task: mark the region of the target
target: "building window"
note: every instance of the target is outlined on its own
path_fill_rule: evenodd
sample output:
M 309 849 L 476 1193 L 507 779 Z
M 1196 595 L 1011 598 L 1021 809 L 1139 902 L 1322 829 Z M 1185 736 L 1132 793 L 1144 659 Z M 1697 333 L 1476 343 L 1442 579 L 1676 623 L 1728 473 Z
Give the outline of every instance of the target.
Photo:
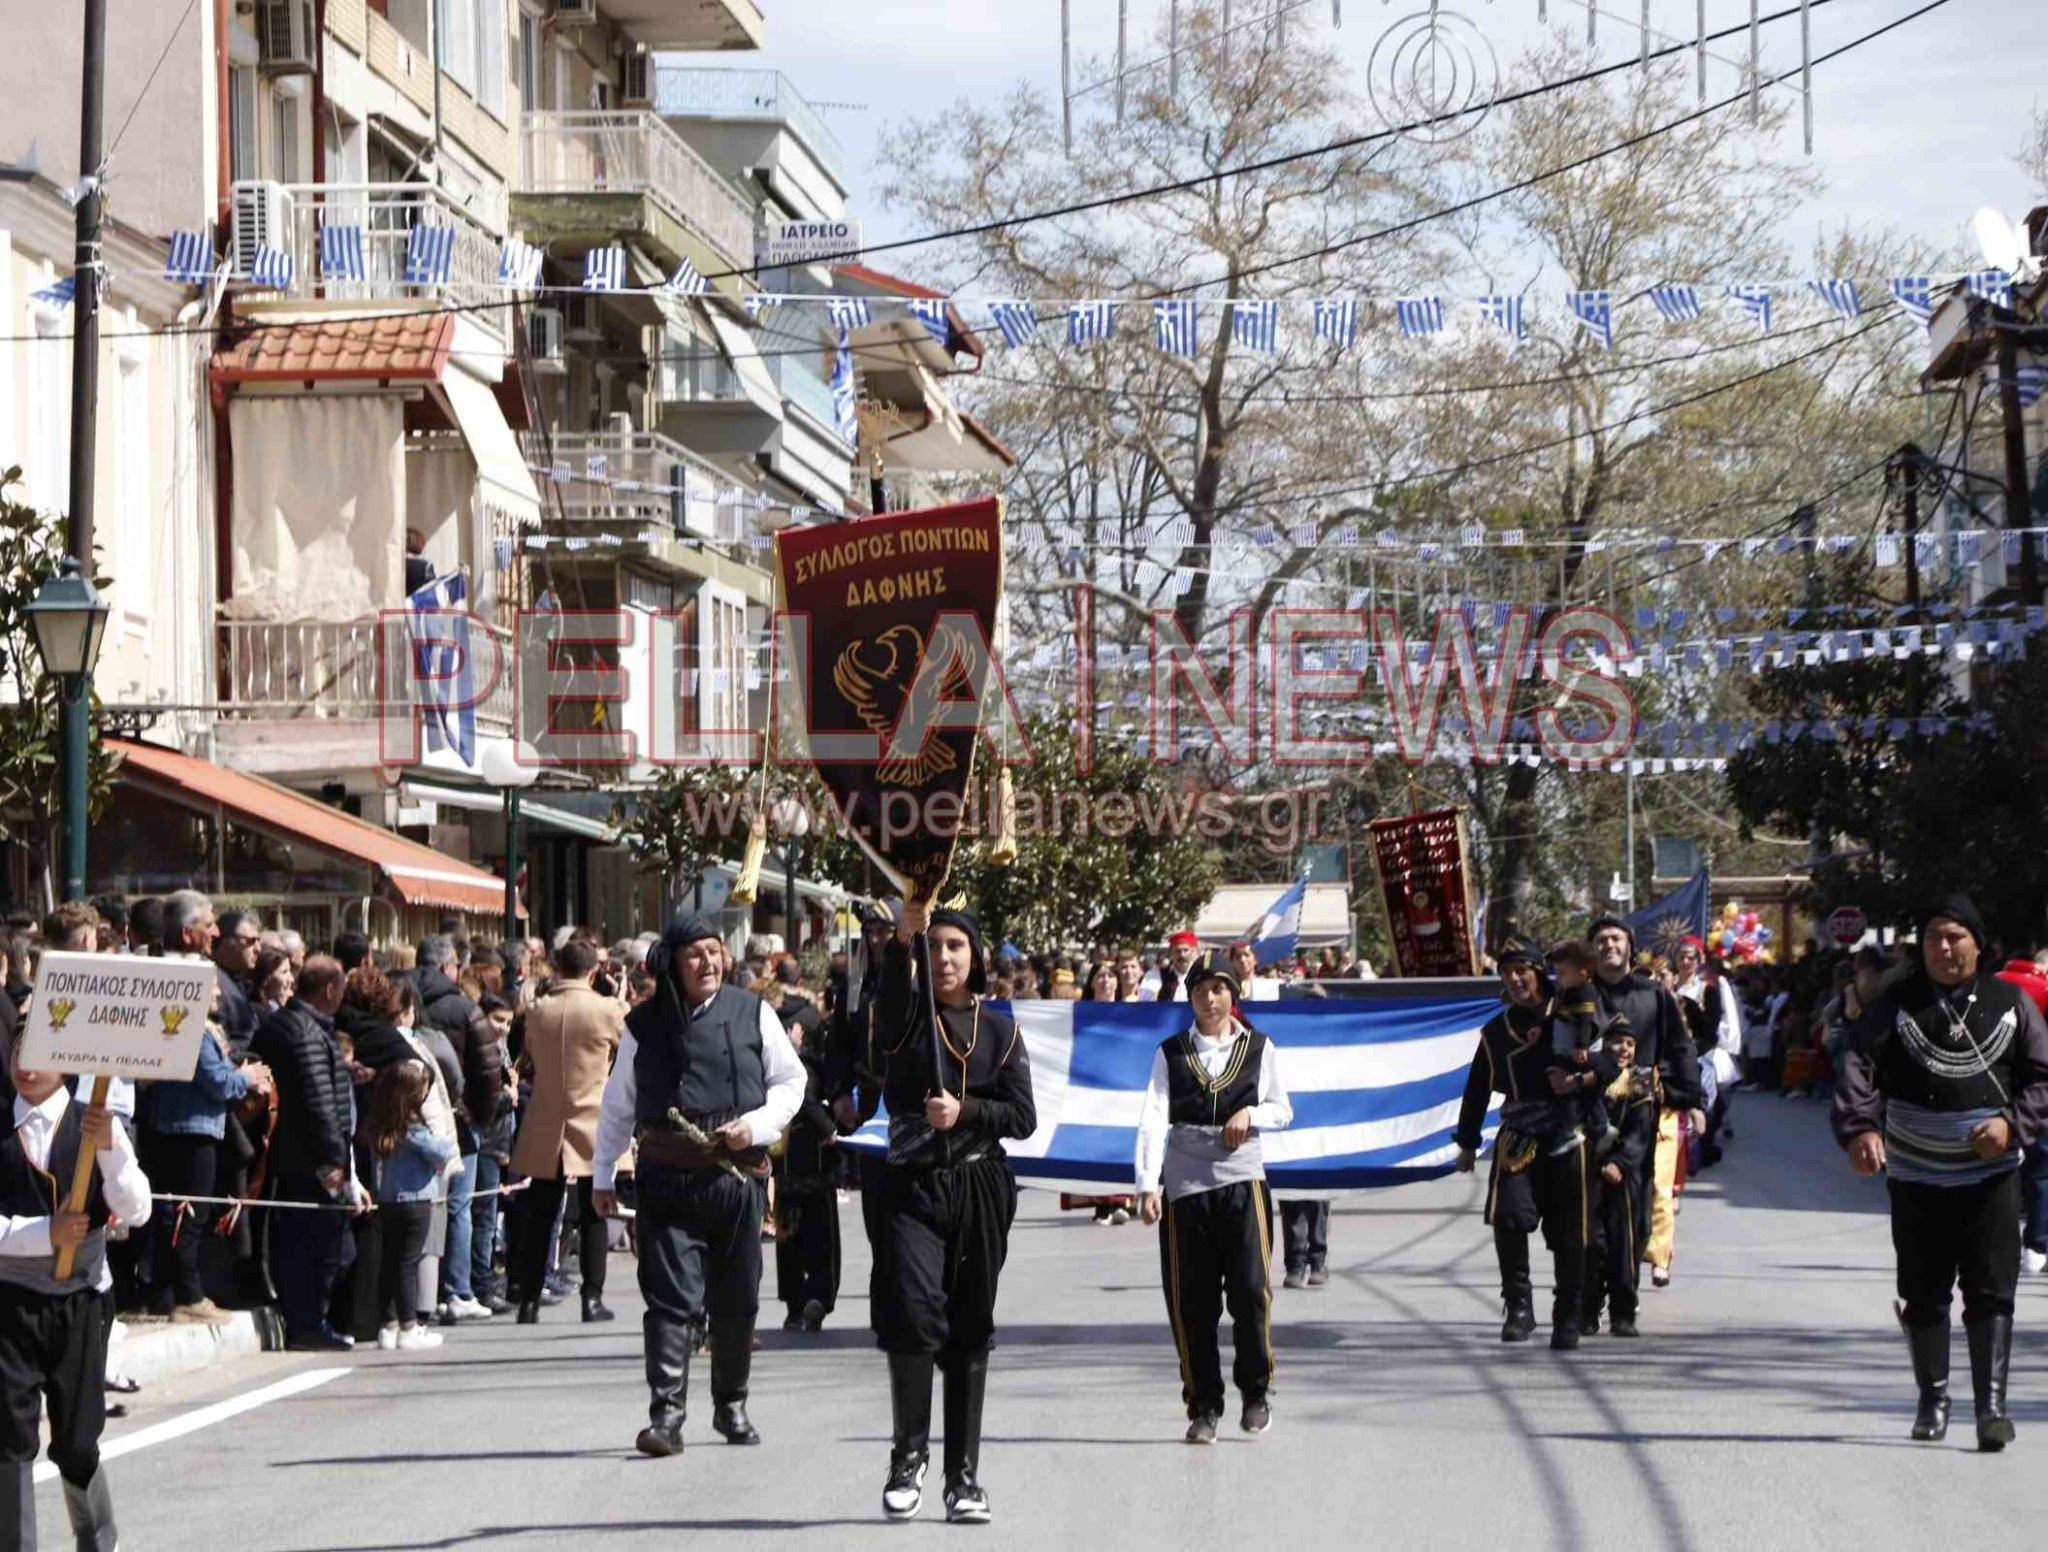
M 145 620 L 149 614 L 154 576 L 150 554 L 151 466 L 154 438 L 148 410 L 146 357 L 138 342 L 118 341 L 118 415 L 119 435 L 115 575 L 124 613 Z M 123 327 L 133 333 L 139 326 L 131 313 Z
M 277 92 L 271 99 L 271 141 L 269 163 L 272 175 L 278 182 L 293 183 L 300 181 L 299 102 L 295 96 Z
M 503 0 L 436 0 L 435 11 L 442 67 L 450 77 L 492 115 L 504 119 L 506 18 Z
M 257 75 L 253 66 L 237 66 L 230 71 L 230 121 L 232 177 L 235 182 L 257 178 L 260 172 L 256 127 L 257 105 Z
M 541 94 L 542 69 L 541 64 L 541 18 L 533 12 L 522 10 L 520 14 L 519 47 L 519 92 L 522 111 L 533 111 L 542 107 Z
M 70 393 L 70 348 L 57 342 L 69 336 L 72 324 L 71 311 L 33 308 L 34 341 L 30 349 L 30 449 L 26 471 L 30 504 L 50 512 L 68 512 L 68 412 Z M 55 281 L 54 271 L 47 271 L 39 284 L 47 285 Z

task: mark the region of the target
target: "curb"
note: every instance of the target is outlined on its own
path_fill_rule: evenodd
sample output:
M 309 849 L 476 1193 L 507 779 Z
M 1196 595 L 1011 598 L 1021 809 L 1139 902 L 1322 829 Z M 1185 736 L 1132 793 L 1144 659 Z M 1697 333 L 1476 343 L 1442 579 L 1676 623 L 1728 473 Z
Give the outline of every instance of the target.
M 144 1385 L 198 1371 L 221 1362 L 262 1352 L 266 1347 L 263 1328 L 255 1311 L 236 1311 L 228 1325 L 174 1324 L 160 1321 L 138 1322 L 128 1318 L 122 1322 L 125 1334 L 109 1354 L 108 1369 Z

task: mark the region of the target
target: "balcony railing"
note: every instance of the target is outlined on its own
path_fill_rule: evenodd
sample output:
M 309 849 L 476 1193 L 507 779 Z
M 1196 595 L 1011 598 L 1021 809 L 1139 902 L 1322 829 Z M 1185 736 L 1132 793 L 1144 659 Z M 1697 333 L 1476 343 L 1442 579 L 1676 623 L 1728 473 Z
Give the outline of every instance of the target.
M 665 117 L 720 119 L 780 119 L 800 139 L 822 167 L 842 186 L 846 185 L 845 156 L 839 141 L 818 112 L 779 71 L 666 66 L 657 69 L 656 108 Z
M 654 112 L 642 111 L 535 112 L 522 116 L 523 159 L 520 192 L 535 194 L 632 193 L 653 199 L 679 221 L 701 233 L 736 270 L 752 265 L 755 221 L 752 208 Z
M 536 465 L 544 484 L 553 476 L 568 522 L 635 524 L 709 542 L 751 558 L 753 499 L 746 489 L 672 439 L 656 432 L 556 434 L 544 450 L 538 437 L 525 438 L 529 463 Z
M 227 677 L 219 710 L 222 719 L 242 721 L 372 721 L 382 716 L 387 699 L 398 701 L 406 688 L 403 664 L 386 671 L 380 663 L 380 621 L 374 616 L 347 622 L 305 620 L 271 621 L 224 619 L 218 625 L 221 659 Z M 471 621 L 470 629 L 497 641 L 499 672 L 475 710 L 480 730 L 509 734 L 514 714 L 512 639 L 511 632 Z M 480 687 L 489 675 L 488 646 L 478 643 L 475 673 Z M 403 649 L 407 641 L 401 630 L 390 628 L 385 647 Z
M 459 306 L 472 306 L 498 300 L 499 240 L 483 222 L 436 187 L 414 183 L 292 185 L 255 180 L 234 185 L 230 259 L 235 279 L 296 298 L 377 301 L 442 297 Z M 414 231 L 453 229 L 444 283 L 433 277 L 436 256 L 425 243 L 415 252 Z M 266 250 L 290 259 L 290 284 L 279 287 L 266 268 Z M 498 311 L 484 306 L 470 316 L 496 331 Z

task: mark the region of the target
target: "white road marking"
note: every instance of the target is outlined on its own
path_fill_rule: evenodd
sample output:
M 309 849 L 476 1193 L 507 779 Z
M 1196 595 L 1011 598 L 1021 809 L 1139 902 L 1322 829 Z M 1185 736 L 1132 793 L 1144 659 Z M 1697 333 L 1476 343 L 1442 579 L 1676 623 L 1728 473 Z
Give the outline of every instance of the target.
M 352 1372 L 350 1367 L 308 1369 L 274 1383 L 137 1430 L 102 1444 L 100 1454 L 102 1461 L 117 1459 L 124 1455 L 177 1439 L 264 1405 L 302 1393 Z M 33 1480 L 39 1484 L 57 1478 L 58 1468 L 46 1460 L 36 1463 Z

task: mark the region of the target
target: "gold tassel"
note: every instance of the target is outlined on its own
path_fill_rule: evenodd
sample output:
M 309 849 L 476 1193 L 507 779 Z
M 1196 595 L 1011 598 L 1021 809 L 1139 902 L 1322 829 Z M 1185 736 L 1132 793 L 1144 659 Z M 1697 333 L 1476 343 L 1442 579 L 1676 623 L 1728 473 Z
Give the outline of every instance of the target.
M 1006 867 L 1017 861 L 1019 850 L 1016 834 L 1016 803 L 1014 787 L 1007 767 L 998 766 L 995 776 L 987 859 L 993 866 Z
M 747 842 L 739 874 L 728 896 L 730 903 L 737 906 L 752 906 L 758 893 L 767 844 L 765 817 L 758 811 L 751 817 Z

